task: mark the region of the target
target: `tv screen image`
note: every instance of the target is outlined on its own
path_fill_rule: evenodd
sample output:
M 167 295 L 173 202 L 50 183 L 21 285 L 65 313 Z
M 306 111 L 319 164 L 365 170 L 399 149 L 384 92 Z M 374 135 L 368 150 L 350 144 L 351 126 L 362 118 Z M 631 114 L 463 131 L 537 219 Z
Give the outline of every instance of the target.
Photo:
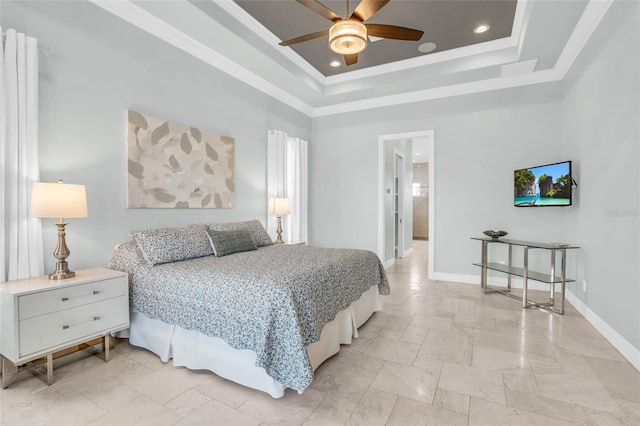
M 517 170 L 514 171 L 514 206 L 519 207 L 571 206 L 572 202 L 572 192 L 571 161 L 563 162 Z

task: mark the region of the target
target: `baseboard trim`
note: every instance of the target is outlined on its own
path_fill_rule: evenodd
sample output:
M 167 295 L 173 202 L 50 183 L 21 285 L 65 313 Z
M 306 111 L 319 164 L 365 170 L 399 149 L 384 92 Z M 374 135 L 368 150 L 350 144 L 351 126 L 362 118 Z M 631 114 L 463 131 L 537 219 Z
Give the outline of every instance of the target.
M 630 343 L 594 312 L 581 300 L 571 291 L 566 291 L 566 299 L 577 311 L 581 313 L 588 322 L 604 337 L 640 372 L 640 350 L 636 348 Z
M 395 263 L 395 259 L 390 259 L 388 260 L 383 262 L 383 266 L 385 270 L 386 269 L 394 265 Z

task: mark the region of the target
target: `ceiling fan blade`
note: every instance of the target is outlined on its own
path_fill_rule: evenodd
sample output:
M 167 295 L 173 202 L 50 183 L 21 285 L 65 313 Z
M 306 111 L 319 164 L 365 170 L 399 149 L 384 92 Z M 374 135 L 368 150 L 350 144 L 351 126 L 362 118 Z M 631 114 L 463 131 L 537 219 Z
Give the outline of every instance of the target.
M 370 18 L 389 2 L 391 0 L 362 0 L 351 15 L 351 19 L 357 19 L 361 21 L 365 21 Z
M 389 39 L 417 41 L 421 38 L 424 33 L 423 31 L 404 27 L 382 24 L 365 24 L 367 31 L 367 35 Z
M 333 22 L 341 20 L 342 18 L 330 9 L 325 6 L 317 0 L 297 0 L 297 2 L 308 8 L 323 17 Z
M 348 66 L 351 65 L 356 64 L 358 60 L 358 55 L 357 53 L 355 54 L 348 54 L 344 55 L 345 64 Z
M 330 30 L 324 30 L 308 34 L 301 36 L 288 40 L 280 42 L 279 45 L 284 46 L 288 46 L 294 44 L 311 40 L 319 38 L 324 36 L 328 36 Z

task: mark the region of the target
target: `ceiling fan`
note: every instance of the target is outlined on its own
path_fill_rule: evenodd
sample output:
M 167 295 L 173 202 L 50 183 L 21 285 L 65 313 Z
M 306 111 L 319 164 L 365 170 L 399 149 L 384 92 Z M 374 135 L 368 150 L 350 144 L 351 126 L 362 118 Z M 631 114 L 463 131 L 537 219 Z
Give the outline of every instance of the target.
M 347 12 L 343 18 L 316 0 L 295 0 L 299 3 L 332 22 L 332 26 L 328 29 L 308 34 L 280 42 L 280 46 L 286 46 L 323 37 L 328 35 L 330 49 L 344 56 L 346 66 L 358 63 L 358 53 L 365 49 L 367 45 L 367 36 L 399 40 L 418 41 L 423 35 L 423 31 L 398 26 L 383 24 L 365 24 L 364 21 L 368 20 L 391 0 L 362 0 L 349 17 L 349 0 L 346 0 Z

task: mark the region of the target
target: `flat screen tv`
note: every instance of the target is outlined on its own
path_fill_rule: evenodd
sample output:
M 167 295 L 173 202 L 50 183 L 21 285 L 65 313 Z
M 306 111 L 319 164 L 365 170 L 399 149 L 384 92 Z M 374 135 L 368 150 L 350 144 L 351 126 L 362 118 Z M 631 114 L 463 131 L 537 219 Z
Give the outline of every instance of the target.
M 572 205 L 572 190 L 571 161 L 566 161 L 557 163 L 527 168 L 514 171 L 514 205 L 517 207 L 538 207 L 561 206 L 568 206 Z

